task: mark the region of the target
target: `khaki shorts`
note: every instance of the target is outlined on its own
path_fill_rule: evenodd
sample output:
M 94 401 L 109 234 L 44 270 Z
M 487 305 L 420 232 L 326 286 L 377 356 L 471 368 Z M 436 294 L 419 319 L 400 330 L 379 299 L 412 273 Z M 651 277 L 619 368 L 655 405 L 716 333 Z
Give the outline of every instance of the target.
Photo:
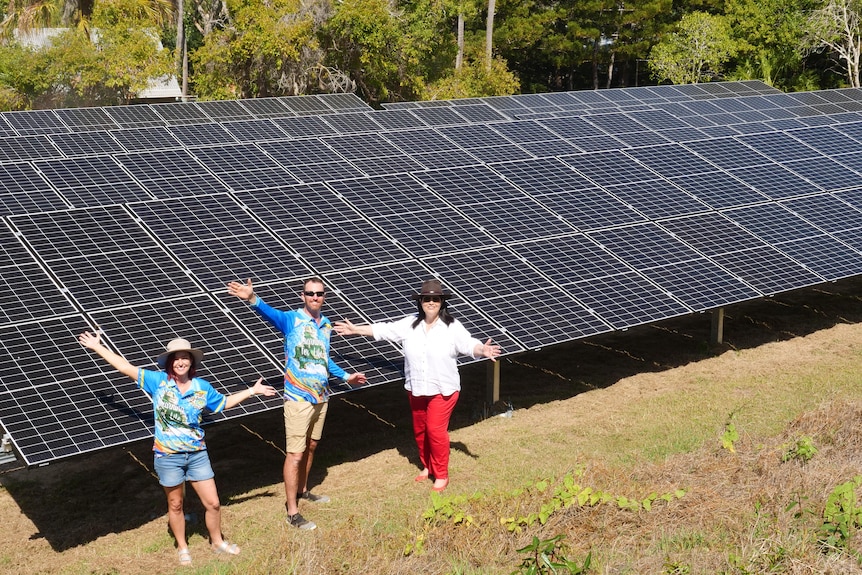
M 305 451 L 309 438 L 317 441 L 321 439 L 328 406 L 328 402 L 314 404 L 306 401 L 284 401 L 284 417 L 286 440 L 286 452 L 291 453 L 301 453 Z

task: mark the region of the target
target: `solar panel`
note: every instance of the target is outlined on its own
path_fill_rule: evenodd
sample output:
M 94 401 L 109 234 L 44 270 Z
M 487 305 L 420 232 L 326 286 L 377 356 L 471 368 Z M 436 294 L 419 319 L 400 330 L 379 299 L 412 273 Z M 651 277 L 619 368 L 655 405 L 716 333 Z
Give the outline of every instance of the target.
M 777 164 L 765 164 L 758 166 L 749 166 L 742 168 L 727 170 L 730 174 L 772 199 L 779 199 L 804 195 L 823 191 L 807 180 L 802 178 L 781 165 Z
M 862 91 L 853 89 L 789 95 L 757 82 L 725 82 L 691 86 L 665 86 L 411 103 L 375 111 L 350 94 L 0 114 L 0 286 L 8 295 L 0 299 L 0 345 L 38 337 L 38 351 L 10 350 L 0 361 L 0 421 L 28 465 L 149 437 L 152 409 L 144 394 L 73 340 L 81 330 L 101 328 L 106 343 L 140 365 L 150 365 L 167 340 L 181 334 L 209 351 L 201 374 L 228 392 L 263 376 L 279 386 L 283 350 L 280 336 L 241 301 L 225 293 L 226 281 L 251 278 L 266 301 L 284 309 L 296 306 L 303 278 L 319 274 L 329 287 L 327 316 L 368 321 L 394 320 L 417 309 L 410 295 L 422 279 L 438 276 L 453 293 L 452 308 L 476 337 L 492 337 L 510 354 L 855 275 L 862 269 L 862 126 Z M 344 366 L 369 373 L 370 386 L 401 379 L 403 366 L 398 347 L 364 338 L 333 338 L 333 356 Z M 228 417 L 280 406 L 277 399 L 250 401 Z M 35 380 L 20 376 L 32 359 Z
M 327 106 L 324 102 L 313 95 L 308 96 L 286 97 L 279 98 L 283 105 L 298 115 L 311 115 L 327 113 L 332 111 L 331 107 Z
M 604 186 L 608 191 L 629 206 L 650 219 L 657 219 L 700 212 L 708 210 L 709 206 L 665 180 L 652 180 L 641 182 L 632 182 L 622 185 Z
M 56 109 L 54 111 L 64 124 L 73 131 L 77 132 L 93 130 L 111 130 L 119 127 L 117 123 L 109 116 L 106 113 L 104 108 L 70 108 L 68 109 Z
M 34 162 L 35 166 L 52 185 L 75 207 L 100 206 L 118 203 L 138 201 L 153 197 L 116 163 L 106 156 L 97 156 L 50 160 L 42 162 Z
M 177 102 L 173 103 L 167 103 L 151 104 L 150 107 L 163 121 L 167 126 L 173 126 L 204 123 L 208 123 L 212 121 L 206 113 L 194 102 Z
M 588 282 L 579 282 L 566 286 L 567 290 L 588 309 L 601 317 L 612 327 L 616 329 L 653 322 L 660 318 L 673 317 L 690 313 L 688 308 L 642 276 L 634 272 L 627 272 L 617 275 L 599 277 Z
M 166 127 L 143 127 L 137 128 L 116 130 L 112 134 L 124 149 L 132 152 L 136 151 L 159 150 L 180 148 L 182 145 L 171 133 Z
M 135 105 L 133 106 L 114 106 L 104 108 L 105 113 L 112 118 L 114 122 L 122 128 L 136 128 L 166 126 L 165 119 L 158 114 L 154 109 L 147 105 Z
M 8 123 L 2 113 L 0 113 L 0 138 L 12 137 L 18 135 L 9 123 Z
M 382 110 L 377 110 L 371 113 L 371 118 L 385 130 L 395 130 L 424 127 L 426 124 L 408 110 L 398 109 L 386 109 Z
M 66 156 L 70 157 L 82 155 L 92 155 L 116 153 L 124 150 L 118 141 L 112 137 L 112 133 L 103 131 L 101 132 L 88 132 L 61 134 L 54 134 L 48 137 L 58 149 Z
M 200 101 L 195 104 L 210 118 L 218 122 L 222 122 L 240 120 L 248 120 L 253 118 L 252 113 L 237 100 L 224 100 L 222 101 Z
M 278 128 L 276 124 L 266 119 L 253 119 L 251 120 L 246 120 L 227 122 L 223 124 L 223 128 L 228 131 L 233 138 L 241 142 L 255 142 L 280 139 L 289 137 L 286 133 Z
M 338 133 L 344 134 L 374 132 L 380 131 L 383 127 L 374 120 L 374 116 L 363 112 L 352 113 L 332 114 L 326 116 L 325 121 Z
M 31 135 L 61 133 L 65 133 L 70 131 L 57 114 L 52 110 L 32 110 L 27 112 L 14 111 L 2 113 L 5 119 L 18 135 Z
M 16 137 L 0 138 L 0 161 L 11 161 L 25 159 L 41 159 L 55 157 L 62 157 L 63 155 L 46 136 L 24 136 Z
M 281 99 L 277 97 L 260 98 L 248 99 L 242 101 L 243 107 L 247 109 L 253 117 L 258 119 L 293 116 L 295 113 L 282 103 Z
M 175 138 L 187 147 L 225 144 L 235 140 L 226 129 L 219 124 L 213 123 L 201 123 L 195 124 L 172 126 L 167 128 Z

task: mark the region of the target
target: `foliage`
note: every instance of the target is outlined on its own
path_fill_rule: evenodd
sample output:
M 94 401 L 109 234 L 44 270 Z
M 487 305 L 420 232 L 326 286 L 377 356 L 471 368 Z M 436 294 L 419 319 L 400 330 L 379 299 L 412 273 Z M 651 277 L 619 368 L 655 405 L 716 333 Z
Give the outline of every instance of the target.
M 756 78 L 778 87 L 788 88 L 796 84 L 803 69 L 803 53 L 799 47 L 805 32 L 805 14 L 811 10 L 815 0 L 725 0 L 725 12 L 738 41 L 739 52 L 734 74 L 738 78 Z
M 806 34 L 803 40 L 803 48 L 812 51 L 827 50 L 845 76 L 851 87 L 860 87 L 860 58 L 862 58 L 862 2 L 858 0 L 827 0 L 811 12 L 806 23 Z
M 0 110 L 6 111 L 11 110 L 30 109 L 35 98 L 51 89 L 51 82 L 46 70 L 47 64 L 43 55 L 36 51 L 28 49 L 16 43 L 0 45 Z
M 230 99 L 307 93 L 312 77 L 309 73 L 319 61 L 319 55 L 314 54 L 316 47 L 312 14 L 300 9 L 300 2 L 296 0 L 229 0 L 228 5 L 231 17 L 229 23 L 205 36 L 203 45 L 190 55 L 195 68 L 193 81 L 196 92 L 201 99 Z
M 88 106 L 127 103 L 148 86 L 151 80 L 171 73 L 171 52 L 160 49 L 156 31 L 167 16 L 168 7 L 164 3 L 141 0 L 103 0 L 95 6 L 90 20 L 75 28 L 66 29 L 52 37 L 48 45 L 41 48 L 28 48 L 9 41 L 3 46 L 0 58 L 0 75 L 4 88 L 4 108 L 14 108 Z
M 735 453 L 735 442 L 739 440 L 739 434 L 733 422 L 735 416 L 735 412 L 732 412 L 729 416 L 725 424 L 724 432 L 722 436 L 722 447 L 732 453 Z
M 471 59 L 464 62 L 460 69 L 452 71 L 452 74 L 426 87 L 422 94 L 423 99 L 450 99 L 472 97 L 507 95 L 517 93 L 519 89 L 518 79 L 508 70 L 504 61 L 496 58 L 492 61 L 491 70 L 487 69 L 484 62 Z
M 727 18 L 702 12 L 693 12 L 683 16 L 675 32 L 664 38 L 651 49 L 649 65 L 655 79 L 659 81 L 669 81 L 676 84 L 693 84 L 720 78 L 722 74 L 724 65 L 737 51 L 737 44 L 732 36 L 732 31 Z
M 862 506 L 857 505 L 857 499 L 855 491 L 862 483 L 862 476 L 855 476 L 853 480 L 844 483 L 834 488 L 827 499 L 823 515 L 823 523 L 819 530 L 819 542 L 825 549 L 843 548 L 855 530 L 862 526 Z
M 386 0 L 361 0 L 337 3 L 332 15 L 323 25 L 320 32 L 322 44 L 327 46 L 326 64 L 339 70 L 348 71 L 363 98 L 372 103 L 390 100 L 415 100 L 428 83 L 449 75 L 453 69 L 457 45 L 453 30 L 458 11 L 470 9 L 468 1 L 446 0 L 413 0 L 396 4 Z
M 519 567 L 512 575 L 522 574 L 526 575 L 567 573 L 575 575 L 588 573 L 591 563 L 591 553 L 589 553 L 581 565 L 564 557 L 561 542 L 565 535 L 558 535 L 549 539 L 541 540 L 535 536 L 530 544 L 517 550 L 519 553 L 526 554 Z
M 810 461 L 817 452 L 817 448 L 813 445 L 813 439 L 809 436 L 804 436 L 796 440 L 794 444 L 789 447 L 782 457 L 782 461 L 785 462 L 796 459 L 804 463 Z
M 15 32 L 25 32 L 39 28 L 55 25 L 58 20 L 61 7 L 59 3 L 48 0 L 29 1 L 25 0 L 9 0 L 4 7 L 0 21 L 0 37 L 7 39 L 12 38 Z
M 458 525 L 470 526 L 473 522 L 473 517 L 462 509 L 462 506 L 468 502 L 467 496 L 450 496 L 435 492 L 431 492 L 431 499 L 432 506 L 423 513 L 422 517 L 427 521 L 437 521 L 441 520 Z
M 537 521 L 542 525 L 546 524 L 549 518 L 556 512 L 574 505 L 582 507 L 587 506 L 592 507 L 602 504 L 615 504 L 618 508 L 631 511 L 650 511 L 655 501 L 663 501 L 668 502 L 683 497 L 687 491 L 679 489 L 672 493 L 658 494 L 654 492 L 641 499 L 631 499 L 625 496 L 617 495 L 587 486 L 582 486 L 575 482 L 574 474 L 568 473 L 556 488 L 551 498 L 542 505 L 539 511 L 516 517 L 503 517 L 500 521 L 509 531 L 518 532 L 524 527 L 534 525 Z M 539 480 L 531 488 L 540 492 L 546 491 L 550 486 L 550 482 L 546 480 Z

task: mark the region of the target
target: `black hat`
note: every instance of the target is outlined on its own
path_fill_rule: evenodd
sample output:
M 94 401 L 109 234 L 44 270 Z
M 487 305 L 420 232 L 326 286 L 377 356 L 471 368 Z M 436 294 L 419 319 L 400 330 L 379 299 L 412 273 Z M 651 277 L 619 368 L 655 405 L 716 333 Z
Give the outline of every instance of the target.
M 418 300 L 425 296 L 438 296 L 444 299 L 450 297 L 450 293 L 445 292 L 440 281 L 435 279 L 430 279 L 423 282 L 419 292 L 411 296 L 413 299 Z

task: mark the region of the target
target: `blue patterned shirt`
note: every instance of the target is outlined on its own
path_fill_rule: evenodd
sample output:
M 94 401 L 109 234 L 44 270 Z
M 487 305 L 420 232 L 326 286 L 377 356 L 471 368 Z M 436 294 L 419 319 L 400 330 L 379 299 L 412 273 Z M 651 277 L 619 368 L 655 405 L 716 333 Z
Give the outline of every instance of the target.
M 215 390 L 209 382 L 200 378 L 193 378 L 189 389 L 185 394 L 181 393 L 175 381 L 168 379 L 167 373 L 148 370 L 138 369 L 137 383 L 152 399 L 155 419 L 154 440 L 154 452 L 162 454 L 192 452 L 206 449 L 201 421 L 204 408 L 214 413 L 224 410 L 227 397 Z

